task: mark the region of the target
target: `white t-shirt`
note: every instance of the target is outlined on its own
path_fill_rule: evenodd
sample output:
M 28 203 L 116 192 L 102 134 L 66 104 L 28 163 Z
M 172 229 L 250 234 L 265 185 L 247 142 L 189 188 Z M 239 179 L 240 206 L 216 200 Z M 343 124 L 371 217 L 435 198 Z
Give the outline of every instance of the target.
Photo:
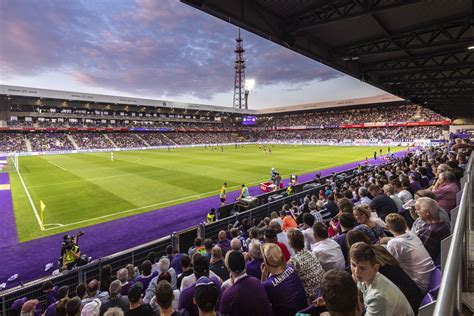
M 400 264 L 400 266 L 418 286 L 424 294 L 427 292 L 429 285 L 431 274 L 435 267 L 434 263 L 419 237 L 411 232 L 407 232 L 404 234 L 390 239 L 387 244 L 387 250 L 397 259 Z
M 180 290 L 181 292 L 192 285 L 197 281 L 194 272 L 192 275 L 186 276 L 182 279 L 181 284 Z M 218 276 L 212 271 L 209 271 L 209 277 L 213 276 L 218 279 L 222 284 L 222 279 Z
M 402 200 L 403 204 L 404 204 L 413 198 L 412 194 L 407 190 L 403 190 L 399 192 L 398 191 L 397 196 Z
M 327 238 L 323 240 L 312 244 L 312 252 L 319 260 L 322 266 L 325 271 L 332 269 L 345 270 L 345 260 L 341 249 L 338 243 L 334 240 L 330 238 Z
M 311 251 L 311 245 L 315 243 L 314 235 L 312 227 L 308 227 L 302 231 L 304 238 L 305 249 L 306 249 L 309 251 Z

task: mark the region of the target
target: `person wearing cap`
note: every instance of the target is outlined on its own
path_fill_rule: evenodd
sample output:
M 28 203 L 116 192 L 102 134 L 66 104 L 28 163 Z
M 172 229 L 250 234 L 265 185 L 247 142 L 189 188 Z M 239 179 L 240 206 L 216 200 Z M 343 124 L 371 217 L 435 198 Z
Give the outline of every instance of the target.
M 307 296 L 302 282 L 296 270 L 293 266 L 286 264 L 280 247 L 273 243 L 265 243 L 262 247 L 262 252 L 264 260 L 262 267 L 262 273 L 261 280 L 271 304 L 273 315 L 288 316 L 293 315 L 307 306 Z
M 120 294 L 122 289 L 121 283 L 119 280 L 115 280 L 110 283 L 109 288 L 110 297 L 106 300 L 103 303 L 100 309 L 101 315 L 103 315 L 109 308 L 116 307 L 120 308 L 125 314 L 128 311 L 129 307 L 129 301 L 127 296 L 123 296 Z
M 193 298 L 193 302 L 198 309 L 198 316 L 212 316 L 216 315 L 215 309 L 219 298 L 219 290 L 216 286 L 214 282 L 204 276 L 201 276 L 196 283 Z
M 129 309 L 125 316 L 153 316 L 154 312 L 152 308 L 149 304 L 144 304 L 143 299 L 142 301 L 143 286 L 141 282 L 137 282 L 131 286 L 128 292 L 129 305 Z
M 214 276 L 210 276 L 209 263 L 205 257 L 201 255 L 195 254 L 193 257 L 193 267 L 195 279 L 198 280 L 202 277 L 206 277 L 208 279 L 213 282 L 219 293 L 220 293 L 221 284 L 219 279 Z M 190 286 L 184 289 L 181 293 L 179 299 L 178 310 L 185 309 L 189 312 L 190 316 L 195 316 L 199 315 L 199 311 L 193 301 L 193 298 L 195 294 L 196 286 L 199 283 L 196 281 Z
M 269 299 L 263 286 L 259 280 L 253 277 L 247 275 L 244 255 L 241 252 L 233 250 L 226 255 L 226 265 L 230 272 L 230 277 L 232 281 L 232 285 L 222 294 L 220 305 L 220 314 L 225 315 L 237 316 L 240 315 L 252 315 L 256 316 L 271 315 L 271 309 Z

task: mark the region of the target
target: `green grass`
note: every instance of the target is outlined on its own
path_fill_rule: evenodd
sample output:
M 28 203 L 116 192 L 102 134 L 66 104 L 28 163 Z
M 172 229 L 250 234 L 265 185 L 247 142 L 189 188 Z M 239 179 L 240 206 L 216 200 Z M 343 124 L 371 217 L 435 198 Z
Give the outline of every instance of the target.
M 302 174 L 363 159 L 367 156 L 371 157 L 375 147 L 283 146 L 274 146 L 272 155 L 259 150 L 256 145 L 248 145 L 243 148 L 225 147 L 224 152 L 200 148 L 174 149 L 170 152 L 163 150 L 116 152 L 114 161 L 110 162 L 110 153 L 92 153 L 42 156 L 20 157 L 20 172 L 33 201 L 39 211 L 40 199 L 46 204 L 45 224 L 61 223 L 64 227 L 47 226 L 47 231 L 41 231 L 27 196 L 16 172 L 10 173 L 16 222 L 20 241 L 24 241 L 98 223 L 149 211 L 217 194 L 223 182 L 228 182 L 231 191 L 239 188 L 241 183 L 255 185 L 269 178 L 270 169 L 275 166 L 285 178 L 292 173 Z

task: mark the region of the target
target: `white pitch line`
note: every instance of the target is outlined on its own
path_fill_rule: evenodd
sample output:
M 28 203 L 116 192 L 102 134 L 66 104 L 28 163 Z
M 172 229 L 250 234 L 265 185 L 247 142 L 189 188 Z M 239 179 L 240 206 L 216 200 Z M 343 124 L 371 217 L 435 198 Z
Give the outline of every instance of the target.
M 220 192 L 220 190 L 216 190 L 208 192 L 176 199 L 154 204 L 118 212 L 112 214 L 108 214 L 103 216 L 92 218 L 76 222 L 67 224 L 63 224 L 63 225 L 59 227 L 55 227 L 44 229 L 47 231 L 65 227 L 71 226 L 88 222 L 93 221 L 98 219 L 102 219 L 132 212 L 139 210 L 148 208 L 158 206 L 175 202 L 192 198 L 197 198 L 203 196 L 207 197 L 213 194 Z M 325 168 L 338 165 L 343 164 L 350 162 L 354 162 L 352 159 L 351 161 L 341 162 L 334 164 L 326 165 L 319 168 Z M 258 184 L 267 179 L 262 179 L 257 181 L 251 182 L 246 183 L 248 184 Z M 233 189 L 237 189 L 241 187 L 239 184 L 238 186 L 228 187 L 229 190 Z M 306 172 L 310 170 L 317 171 L 313 169 L 304 170 L 299 172 Z M 285 177 L 292 174 L 287 174 L 282 176 Z
M 48 160 L 47 161 L 51 164 L 52 164 L 57 167 L 65 171 L 66 171 L 68 170 L 64 168 L 55 163 Z
M 35 205 L 34 204 L 28 190 L 26 186 L 19 170 L 18 168 L 17 173 L 24 189 L 27 197 L 33 210 L 38 223 L 41 230 L 44 230 L 44 228 L 41 222 L 41 220 Z

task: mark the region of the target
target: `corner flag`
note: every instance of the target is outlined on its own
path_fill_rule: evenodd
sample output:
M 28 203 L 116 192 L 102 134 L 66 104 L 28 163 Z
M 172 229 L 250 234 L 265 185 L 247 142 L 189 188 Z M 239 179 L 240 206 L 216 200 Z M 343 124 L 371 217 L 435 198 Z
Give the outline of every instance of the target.
M 46 207 L 46 206 L 42 200 L 40 200 L 40 214 L 41 220 L 42 230 L 44 230 L 44 211 Z

